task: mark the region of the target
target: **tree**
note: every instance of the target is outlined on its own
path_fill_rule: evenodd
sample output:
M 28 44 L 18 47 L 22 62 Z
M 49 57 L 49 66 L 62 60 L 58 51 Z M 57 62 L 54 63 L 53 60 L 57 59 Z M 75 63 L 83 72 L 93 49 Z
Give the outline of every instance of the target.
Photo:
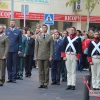
M 87 11 L 87 20 L 86 31 L 88 31 L 89 27 L 90 17 L 91 13 L 95 7 L 96 5 L 97 3 L 98 5 L 99 0 L 83 0 L 86 2 L 86 6 L 85 4 Z M 67 7 L 69 5 L 70 6 L 74 3 L 79 1 L 77 0 L 69 0 L 66 4 Z

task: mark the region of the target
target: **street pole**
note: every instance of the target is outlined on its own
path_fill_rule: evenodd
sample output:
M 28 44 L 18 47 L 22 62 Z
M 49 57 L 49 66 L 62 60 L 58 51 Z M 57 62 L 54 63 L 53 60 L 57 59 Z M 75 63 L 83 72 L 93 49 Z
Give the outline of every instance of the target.
M 83 100 L 90 100 L 89 91 L 87 87 L 86 88 L 86 84 L 84 84 L 84 85 L 83 98 Z M 88 83 L 89 87 L 91 87 L 91 76 L 90 75 L 86 75 L 85 77 Z
M 14 0 L 11 0 L 11 20 L 14 19 Z
M 48 25 L 48 34 L 50 34 L 50 25 L 48 23 L 47 27 Z
M 25 11 L 26 9 L 25 4 L 24 7 L 24 27 L 26 27 L 26 15 Z

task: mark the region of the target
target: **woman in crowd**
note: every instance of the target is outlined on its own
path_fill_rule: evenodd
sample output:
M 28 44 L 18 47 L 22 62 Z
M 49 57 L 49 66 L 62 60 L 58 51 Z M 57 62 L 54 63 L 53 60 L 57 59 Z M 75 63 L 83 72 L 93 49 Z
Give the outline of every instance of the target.
M 82 58 L 83 66 L 83 70 L 88 70 L 89 69 L 89 65 L 87 61 L 87 59 L 88 47 L 91 40 L 89 39 L 89 35 L 88 34 L 84 34 L 84 40 L 82 42 Z

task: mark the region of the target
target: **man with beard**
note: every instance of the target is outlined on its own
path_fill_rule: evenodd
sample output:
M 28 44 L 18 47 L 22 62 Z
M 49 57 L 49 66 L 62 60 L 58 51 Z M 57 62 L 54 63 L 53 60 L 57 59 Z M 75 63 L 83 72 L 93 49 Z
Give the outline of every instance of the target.
M 97 31 L 95 32 L 94 33 L 94 40 L 91 41 L 88 48 L 88 62 L 89 62 L 91 66 L 92 80 L 92 86 L 94 90 L 100 90 L 100 41 L 99 32 Z
M 4 34 L 4 26 L 2 25 L 0 25 L 0 86 L 4 86 L 3 85 L 5 81 L 5 73 L 6 63 L 6 59 L 8 54 L 9 48 L 9 40 L 7 36 L 5 35 Z
M 10 22 L 10 26 L 7 30 L 6 28 L 5 34 L 9 37 L 10 43 L 10 47 L 7 59 L 7 63 L 8 77 L 8 82 L 11 82 L 16 83 L 17 70 L 18 64 L 18 56 L 21 52 L 22 48 L 22 35 L 20 29 L 16 28 L 15 25 L 15 20 L 11 20 Z

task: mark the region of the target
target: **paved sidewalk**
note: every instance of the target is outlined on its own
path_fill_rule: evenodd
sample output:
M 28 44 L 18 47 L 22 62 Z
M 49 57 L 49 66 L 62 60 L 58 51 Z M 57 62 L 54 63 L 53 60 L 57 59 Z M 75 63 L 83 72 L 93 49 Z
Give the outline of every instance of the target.
M 24 76 L 24 80 L 18 80 L 17 83 L 5 83 L 3 87 L 0 87 L 0 100 L 82 100 L 83 90 L 83 82 L 82 78 L 88 73 L 86 72 L 81 72 L 83 73 L 77 72 L 77 81 L 76 90 L 72 91 L 74 90 L 65 90 L 66 86 L 66 82 L 61 83 L 61 85 L 53 85 L 53 87 L 50 83 L 48 87 L 48 89 L 38 89 L 39 84 L 38 81 L 38 69 L 33 69 L 32 73 L 32 77 L 30 78 L 25 78 Z M 89 100 L 98 100 L 100 99 L 96 99 L 92 97 L 90 98 L 93 98 Z M 51 84 L 51 79 L 50 82 Z

